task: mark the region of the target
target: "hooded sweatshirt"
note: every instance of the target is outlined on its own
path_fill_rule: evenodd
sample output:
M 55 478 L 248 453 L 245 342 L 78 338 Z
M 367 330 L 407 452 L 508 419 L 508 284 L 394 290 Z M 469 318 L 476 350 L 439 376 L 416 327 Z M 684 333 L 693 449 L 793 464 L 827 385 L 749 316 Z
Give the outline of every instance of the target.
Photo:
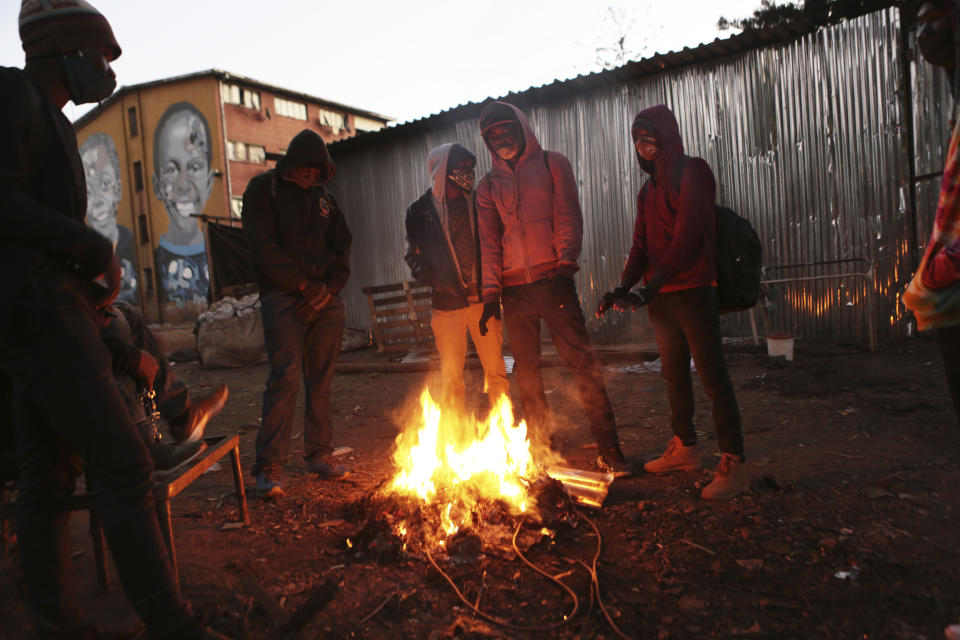
M 492 160 L 492 169 L 480 181 L 477 191 L 477 202 L 482 262 L 483 302 L 499 301 L 502 288 L 527 284 L 558 275 L 571 276 L 577 271 L 582 239 L 582 216 L 574 173 L 568 159 L 557 151 L 543 151 L 523 112 L 507 103 L 494 102 L 487 105 L 481 115 L 481 122 L 485 121 L 491 109 L 505 110 L 519 124 L 524 138 L 521 155 L 511 166 L 488 147 Z
M 480 275 L 480 249 L 477 234 L 477 217 L 475 207 L 475 191 L 465 194 L 465 202 L 472 235 L 474 239 L 474 264 L 472 272 L 465 273 L 458 259 L 450 233 L 449 209 L 446 194 L 446 187 L 450 157 L 455 148 L 462 154 L 473 155 L 457 143 L 447 143 L 434 149 L 428 154 L 427 165 L 432 177 L 433 186 L 408 208 L 405 220 L 408 248 L 405 258 L 415 279 L 434 288 L 431 305 L 437 310 L 452 310 L 465 307 L 471 302 L 478 302 Z
M 709 165 L 701 158 L 685 157 L 677 121 L 671 110 L 662 104 L 640 111 L 636 120 L 646 121 L 655 131 L 660 143 L 660 154 L 651 167 L 638 156 L 642 169 L 651 176 L 638 193 L 633 244 L 622 272 L 621 284 L 630 288 L 644 277 L 648 284 L 653 280 L 663 293 L 716 284 L 715 249 L 716 226 L 715 207 L 716 182 Z
M 960 102 L 954 105 L 955 123 L 947 153 L 933 229 L 927 248 L 916 273 L 904 292 L 901 299 L 905 306 L 914 312 L 919 330 L 940 328 L 960 325 Z M 944 0 L 942 4 L 949 15 L 954 35 L 954 44 L 957 49 L 957 61 L 952 79 L 953 95 L 958 96 L 957 86 L 960 75 L 960 3 L 956 0 Z
M 335 294 L 345 286 L 350 274 L 349 260 L 352 237 L 340 207 L 324 185 L 334 176 L 335 168 L 325 144 L 318 134 L 309 130 L 304 130 L 293 138 L 284 157 L 278 161 L 276 168 L 252 178 L 243 196 L 242 220 L 254 267 L 254 275 L 261 292 L 278 291 L 297 296 L 307 280 L 322 282 Z M 325 172 L 319 184 L 307 189 L 283 178 L 284 173 L 302 165 L 323 168 Z

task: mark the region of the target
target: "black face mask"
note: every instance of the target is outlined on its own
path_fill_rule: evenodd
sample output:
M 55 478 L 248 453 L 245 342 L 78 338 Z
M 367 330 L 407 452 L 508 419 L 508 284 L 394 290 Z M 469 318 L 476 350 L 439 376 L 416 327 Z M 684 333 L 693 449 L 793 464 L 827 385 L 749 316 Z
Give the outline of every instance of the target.
M 109 65 L 106 71 L 102 71 L 94 67 L 90 60 L 80 55 L 63 57 L 63 66 L 66 77 L 67 89 L 74 104 L 80 104 L 98 102 L 110 96 L 116 87 L 116 79 L 110 71 Z
M 647 173 L 651 175 L 655 175 L 655 165 L 653 162 L 646 160 L 638 154 L 639 163 L 642 169 Z

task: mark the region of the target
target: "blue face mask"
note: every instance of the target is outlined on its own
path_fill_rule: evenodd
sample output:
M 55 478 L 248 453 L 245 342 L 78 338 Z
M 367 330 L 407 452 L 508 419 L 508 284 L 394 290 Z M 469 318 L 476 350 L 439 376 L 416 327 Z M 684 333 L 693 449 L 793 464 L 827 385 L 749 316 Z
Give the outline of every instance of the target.
M 110 96 L 116 87 L 116 80 L 109 67 L 104 71 L 96 68 L 89 59 L 81 55 L 63 57 L 63 66 L 66 78 L 67 89 L 74 104 L 80 104 L 98 102 Z

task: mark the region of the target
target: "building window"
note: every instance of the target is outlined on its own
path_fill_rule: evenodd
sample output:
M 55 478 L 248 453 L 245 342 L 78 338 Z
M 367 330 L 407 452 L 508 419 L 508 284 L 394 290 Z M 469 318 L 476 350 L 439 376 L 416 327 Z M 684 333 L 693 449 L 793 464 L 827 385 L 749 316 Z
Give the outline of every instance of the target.
M 231 212 L 231 216 L 238 219 L 242 217 L 242 210 L 243 198 L 239 196 L 232 196 L 230 203 Z
M 287 100 L 275 96 L 275 110 L 277 114 L 288 117 L 304 121 L 308 120 L 306 104 Z
M 384 128 L 384 123 L 379 121 L 358 116 L 354 116 L 354 128 L 358 131 L 370 132 L 371 131 L 378 131 Z
M 266 152 L 264 146 L 254 145 L 247 145 L 247 161 L 251 163 L 260 164 L 265 164 L 266 160 Z
M 321 125 L 330 127 L 334 135 L 338 135 L 341 130 L 346 128 L 346 118 L 345 114 L 327 110 L 325 109 L 319 109 L 318 120 Z
M 127 112 L 128 114 L 128 123 L 129 133 L 130 137 L 134 137 L 138 135 L 138 124 L 136 107 L 130 107 Z
M 135 190 L 139 192 L 143 190 L 144 186 L 144 181 L 143 177 L 142 164 L 139 160 L 133 163 L 133 169 Z
M 265 164 L 266 160 L 266 152 L 263 146 L 227 140 L 227 153 L 229 161 L 242 162 L 246 162 L 258 164 Z
M 260 96 L 259 92 L 233 84 L 223 83 L 221 87 L 221 91 L 223 102 L 229 104 L 241 105 L 248 108 L 259 110 L 261 105 Z
M 137 219 L 139 228 L 141 244 L 150 244 L 150 238 L 146 214 L 140 213 Z M 148 276 L 146 281 L 150 282 L 150 278 Z M 148 267 L 145 271 L 149 271 Z
M 227 148 L 228 159 L 231 161 L 245 162 L 247 158 L 246 151 L 246 146 L 243 142 L 229 141 L 228 139 Z

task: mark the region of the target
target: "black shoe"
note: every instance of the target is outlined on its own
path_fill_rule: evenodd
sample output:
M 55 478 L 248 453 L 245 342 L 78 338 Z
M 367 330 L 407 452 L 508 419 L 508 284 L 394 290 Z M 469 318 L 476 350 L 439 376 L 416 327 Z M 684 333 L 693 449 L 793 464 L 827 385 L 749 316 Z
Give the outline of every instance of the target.
M 200 440 L 203 436 L 207 423 L 221 411 L 227 401 L 229 393 L 227 386 L 219 383 L 210 394 L 191 402 L 190 406 L 185 415 L 171 421 L 170 432 L 175 441 L 179 443 L 185 442 L 190 443 Z
M 169 475 L 179 468 L 193 460 L 207 448 L 206 442 L 201 441 L 182 444 L 156 444 L 148 447 L 154 464 L 154 475 L 161 478 Z
M 625 459 L 618 444 L 612 447 L 600 450 L 600 454 L 597 461 L 597 466 L 606 473 L 612 473 L 616 478 L 632 476 L 632 471 L 630 466 Z

